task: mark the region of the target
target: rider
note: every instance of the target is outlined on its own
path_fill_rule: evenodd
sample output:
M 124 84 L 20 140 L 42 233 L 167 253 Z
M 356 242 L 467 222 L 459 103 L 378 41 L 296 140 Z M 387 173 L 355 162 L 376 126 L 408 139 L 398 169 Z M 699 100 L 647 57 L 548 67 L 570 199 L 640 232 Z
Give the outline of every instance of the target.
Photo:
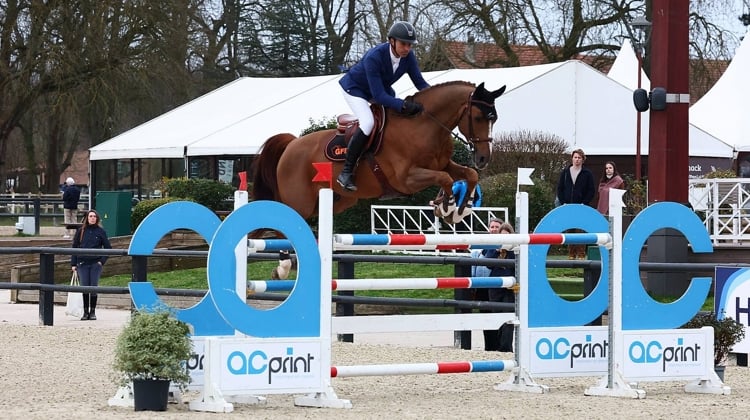
M 388 33 L 388 42 L 377 45 L 368 51 L 359 62 L 349 69 L 339 82 L 343 89 L 344 97 L 359 122 L 359 127 L 353 136 L 348 146 L 343 170 L 337 178 L 337 182 L 348 191 L 357 191 L 353 178 L 353 172 L 374 127 L 374 119 L 369 102 L 380 104 L 410 116 L 420 113 L 423 109 L 421 104 L 396 98 L 392 86 L 404 73 L 408 74 L 417 89 L 422 90 L 429 86 L 422 76 L 412 46 L 417 43 L 415 28 L 408 22 L 399 21 L 392 25 Z

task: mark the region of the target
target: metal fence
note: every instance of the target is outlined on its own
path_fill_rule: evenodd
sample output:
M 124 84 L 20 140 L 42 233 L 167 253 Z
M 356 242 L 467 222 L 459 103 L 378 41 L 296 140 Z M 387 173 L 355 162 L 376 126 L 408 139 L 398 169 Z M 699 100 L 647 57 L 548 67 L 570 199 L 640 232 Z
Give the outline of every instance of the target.
M 0 218 L 12 218 L 22 222 L 24 218 L 32 218 L 34 225 L 34 234 L 39 236 L 42 219 L 48 219 L 55 226 L 64 224 L 64 213 L 62 197 L 60 194 L 34 195 L 12 194 L 0 194 Z M 85 211 L 88 201 L 88 196 L 82 194 L 78 206 L 79 211 Z
M 695 212 L 701 216 L 714 246 L 745 246 L 750 245 L 750 179 L 742 178 L 718 178 L 714 179 L 689 179 L 689 201 Z

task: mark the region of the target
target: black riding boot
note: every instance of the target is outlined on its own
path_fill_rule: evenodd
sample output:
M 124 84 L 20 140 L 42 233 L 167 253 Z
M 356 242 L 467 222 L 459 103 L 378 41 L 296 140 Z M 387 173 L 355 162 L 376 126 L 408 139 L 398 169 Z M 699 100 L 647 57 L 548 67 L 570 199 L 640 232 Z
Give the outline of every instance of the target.
M 346 159 L 342 170 L 337 178 L 337 182 L 345 189 L 351 191 L 355 191 L 358 189 L 354 184 L 353 173 L 359 159 L 367 142 L 369 136 L 365 134 L 358 128 L 347 147 Z
M 81 316 L 81 320 L 89 320 L 90 314 L 89 310 L 90 304 L 90 294 L 86 293 L 82 293 L 83 299 L 83 304 L 84 312 L 82 318 Z
M 98 319 L 96 317 L 95 310 L 97 302 L 97 296 L 96 294 L 91 294 L 90 303 L 89 321 L 90 320 L 94 320 Z

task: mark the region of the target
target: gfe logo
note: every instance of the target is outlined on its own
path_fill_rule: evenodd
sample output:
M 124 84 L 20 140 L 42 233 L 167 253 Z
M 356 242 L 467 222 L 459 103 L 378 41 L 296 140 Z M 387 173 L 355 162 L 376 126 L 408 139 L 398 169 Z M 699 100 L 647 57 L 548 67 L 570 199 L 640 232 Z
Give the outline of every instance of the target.
M 272 379 L 275 374 L 310 374 L 312 362 L 315 358 L 309 353 L 301 356 L 295 355 L 293 347 L 286 347 L 286 355 L 269 357 L 264 351 L 257 350 L 247 354 L 240 351 L 235 351 L 229 354 L 226 361 L 227 368 L 232 375 L 255 375 L 267 373 L 267 383 L 272 385 Z
M 634 341 L 630 346 L 628 350 L 628 356 L 633 363 L 641 364 L 662 363 L 662 371 L 666 373 L 666 367 L 668 363 L 685 363 L 698 362 L 699 358 L 699 353 L 702 348 L 697 342 L 687 346 L 684 343 L 684 338 L 680 337 L 674 346 L 666 346 L 657 340 L 653 340 L 646 343 L 639 341 Z
M 571 343 L 569 339 L 565 337 L 560 337 L 555 340 L 548 338 L 542 338 L 537 341 L 535 345 L 535 349 L 537 357 L 542 360 L 560 360 L 569 359 L 569 365 L 572 369 L 576 360 L 599 359 L 603 359 L 607 357 L 608 342 L 604 340 L 601 342 L 592 342 L 592 335 L 585 335 L 585 342 Z

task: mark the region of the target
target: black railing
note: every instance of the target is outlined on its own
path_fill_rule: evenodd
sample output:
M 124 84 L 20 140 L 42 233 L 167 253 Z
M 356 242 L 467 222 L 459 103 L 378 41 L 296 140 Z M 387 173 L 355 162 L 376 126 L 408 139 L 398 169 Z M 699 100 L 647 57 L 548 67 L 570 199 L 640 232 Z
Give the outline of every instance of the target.
M 60 219 L 60 224 L 63 225 L 64 215 L 64 211 L 62 197 L 51 196 L 13 197 L 5 194 L 0 196 L 0 218 L 7 218 L 30 217 L 34 217 L 35 235 L 40 235 L 41 220 L 44 218 Z M 79 205 L 79 209 L 83 210 L 88 201 L 87 197 L 82 196 Z

